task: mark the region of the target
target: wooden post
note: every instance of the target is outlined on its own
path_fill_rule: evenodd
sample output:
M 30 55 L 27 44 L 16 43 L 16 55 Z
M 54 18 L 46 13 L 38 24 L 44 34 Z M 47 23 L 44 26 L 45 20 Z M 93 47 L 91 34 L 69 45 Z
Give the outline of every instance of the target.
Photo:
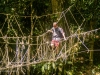
M 33 6 L 32 3 L 34 1 L 31 1 L 31 31 L 30 35 L 29 44 L 32 44 L 33 36 L 32 38 L 33 34 L 33 27 L 34 29 L 33 20 L 33 13 L 34 11 L 32 7 Z M 30 45 L 30 49 L 29 54 L 31 55 L 30 53 L 32 46 L 33 45 Z M 32 55 L 32 56 L 33 56 L 34 55 Z M 29 55 L 29 57 L 30 57 L 30 56 Z
M 35 38 L 37 39 L 37 50 L 36 48 L 37 52 L 37 56 L 39 59 L 39 48 L 38 44 L 39 40 L 38 41 L 39 37 Z
M 18 45 L 19 41 L 18 43 L 19 39 L 20 38 L 17 38 L 16 43 L 16 54 L 17 52 L 16 63 L 18 66 L 19 62 L 19 52 L 20 54 L 19 50 L 20 52 L 19 47 L 19 43 Z M 19 75 L 19 67 L 17 67 L 16 75 Z
M 31 63 L 30 62 L 29 59 L 30 61 L 30 35 L 28 38 L 28 45 L 27 58 L 27 64 Z M 30 66 L 27 66 L 27 75 L 30 75 Z
M 8 39 L 6 37 L 6 42 L 5 49 L 7 54 L 6 57 L 7 62 L 7 66 L 9 66 L 9 57 L 8 46 Z
M 5 36 L 5 40 L 6 44 L 5 45 L 6 57 L 6 67 L 9 67 L 9 53 L 8 46 L 8 42 L 7 33 Z M 9 28 L 9 19 L 7 14 L 7 21 L 8 19 L 7 25 L 8 23 L 8 27 L 7 30 L 8 28 L 7 32 L 8 32 Z M 9 69 L 8 68 L 8 70 L 9 70 Z
M 5 37 L 6 45 L 5 45 L 7 53 L 7 61 L 8 63 L 7 64 L 9 65 L 9 56 L 8 47 L 8 43 L 7 34 Z M 8 31 L 9 29 L 9 19 L 8 21 Z M 7 18 L 8 20 L 8 16 L 7 14 Z
M 90 65 L 93 65 L 93 43 L 94 45 L 93 39 L 91 42 L 91 47 L 90 48 L 92 51 L 90 51 L 90 57 L 89 55 Z
M 30 4 L 31 8 L 31 32 L 29 37 L 28 38 L 28 45 L 29 43 L 28 47 L 27 60 L 28 65 L 30 63 L 29 59 L 30 61 L 30 57 L 31 53 L 30 54 L 31 49 L 31 45 L 29 44 L 32 44 L 32 38 L 34 25 L 33 24 L 33 12 L 32 5 L 33 1 L 31 1 L 31 6 Z M 30 75 L 30 66 L 27 66 L 27 75 Z
M 93 36 L 90 37 L 91 40 L 90 44 L 90 48 L 92 51 L 90 51 L 90 57 L 89 55 L 90 65 L 93 65 L 93 50 L 94 44 L 94 40 Z M 94 22 L 90 21 L 90 25 L 92 31 L 93 28 Z

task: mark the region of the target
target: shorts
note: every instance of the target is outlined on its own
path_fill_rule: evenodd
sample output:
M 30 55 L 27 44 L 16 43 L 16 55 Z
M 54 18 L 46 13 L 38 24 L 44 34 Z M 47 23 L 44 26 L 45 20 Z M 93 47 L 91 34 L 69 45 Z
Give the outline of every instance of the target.
M 58 47 L 60 43 L 60 38 L 53 38 L 51 42 L 51 46 L 53 46 Z

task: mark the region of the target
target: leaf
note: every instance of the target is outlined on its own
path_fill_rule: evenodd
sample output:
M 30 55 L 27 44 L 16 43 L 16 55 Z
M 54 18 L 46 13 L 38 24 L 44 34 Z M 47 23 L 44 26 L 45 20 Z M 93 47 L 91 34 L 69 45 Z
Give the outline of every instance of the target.
M 37 65 L 34 64 L 31 66 L 35 67 Z
M 41 69 L 43 73 L 45 72 L 44 68 L 44 64 Z
M 67 73 L 66 69 L 65 71 L 64 69 L 64 75 L 68 74 Z
M 73 64 L 72 61 L 68 61 L 67 63 L 69 64 Z
M 100 69 L 100 64 L 98 66 Z
M 58 67 L 59 71 L 62 72 L 62 68 L 60 67 Z
M 67 71 L 67 75 L 73 75 L 71 71 Z
M 48 64 L 45 64 L 44 67 L 45 70 L 49 69 L 48 68 Z
M 50 65 L 48 65 L 48 70 L 50 70 Z
M 59 66 L 62 66 L 64 64 L 60 63 Z
M 55 64 L 53 62 L 52 65 L 53 69 L 55 69 Z

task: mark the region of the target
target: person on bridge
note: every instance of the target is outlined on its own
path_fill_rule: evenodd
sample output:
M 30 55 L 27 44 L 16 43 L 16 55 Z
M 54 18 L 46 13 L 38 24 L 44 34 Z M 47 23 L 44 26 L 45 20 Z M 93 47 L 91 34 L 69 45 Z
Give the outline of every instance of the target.
M 59 46 L 61 39 L 67 40 L 66 39 L 65 34 L 62 28 L 57 25 L 57 22 L 55 22 L 54 21 L 53 26 L 50 30 L 47 31 L 52 33 L 52 37 L 51 46 L 53 50 L 55 47 L 56 53 L 57 55 L 59 51 Z

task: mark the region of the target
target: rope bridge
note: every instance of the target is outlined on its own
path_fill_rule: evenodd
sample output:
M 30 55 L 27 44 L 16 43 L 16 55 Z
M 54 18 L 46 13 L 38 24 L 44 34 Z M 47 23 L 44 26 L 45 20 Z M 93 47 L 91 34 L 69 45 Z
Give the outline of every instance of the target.
M 24 33 L 21 28 L 20 24 L 18 22 L 18 16 L 14 15 L 13 16 L 8 14 L 6 14 L 7 18 L 5 20 L 4 24 L 2 24 L 2 26 L 0 30 L 0 48 L 0 71 L 7 70 L 9 69 L 12 72 L 13 69 L 18 68 L 22 68 L 24 66 L 28 66 L 34 64 L 38 64 L 38 63 L 51 61 L 55 62 L 59 59 L 67 60 L 69 56 L 72 56 L 72 60 L 74 57 L 75 59 L 74 54 L 78 53 L 79 47 L 80 44 L 84 46 L 87 50 L 85 51 L 90 51 L 88 47 L 86 46 L 84 42 L 87 37 L 94 34 L 95 32 L 96 34 L 99 29 L 100 31 L 100 28 L 85 32 L 79 32 L 85 21 L 85 19 L 82 14 L 78 11 L 83 19 L 80 25 L 79 23 L 78 23 L 71 11 L 71 8 L 75 5 L 72 5 L 67 9 L 62 12 L 61 11 L 61 15 L 57 22 L 58 22 L 59 24 L 63 17 L 64 18 L 64 22 L 66 23 L 64 27 L 66 27 L 66 25 L 68 29 L 71 34 L 69 34 L 71 35 L 66 37 L 66 40 L 63 40 L 59 43 L 61 43 L 61 46 L 58 54 L 56 56 L 55 51 L 56 50 L 51 50 L 50 42 L 49 37 L 50 34 L 46 32 L 41 35 L 37 36 L 25 36 Z M 70 31 L 72 31 L 69 26 L 68 24 L 69 24 L 67 19 L 65 15 L 69 12 L 70 13 L 73 19 L 78 26 L 79 26 L 77 30 L 73 33 Z M 14 23 L 18 28 L 22 36 L 18 36 L 18 32 L 15 29 L 13 25 Z M 7 32 L 5 33 L 3 33 L 3 30 L 6 24 L 8 25 Z M 12 30 L 14 35 L 13 36 L 9 36 L 8 32 L 10 31 L 8 30 Z M 41 15 L 40 17 L 37 18 L 41 18 Z M 24 70 L 22 69 L 21 69 L 22 71 Z M 23 15 L 22 17 L 24 17 Z M 25 17 L 27 17 L 26 15 Z M 50 17 L 50 14 L 49 15 Z

